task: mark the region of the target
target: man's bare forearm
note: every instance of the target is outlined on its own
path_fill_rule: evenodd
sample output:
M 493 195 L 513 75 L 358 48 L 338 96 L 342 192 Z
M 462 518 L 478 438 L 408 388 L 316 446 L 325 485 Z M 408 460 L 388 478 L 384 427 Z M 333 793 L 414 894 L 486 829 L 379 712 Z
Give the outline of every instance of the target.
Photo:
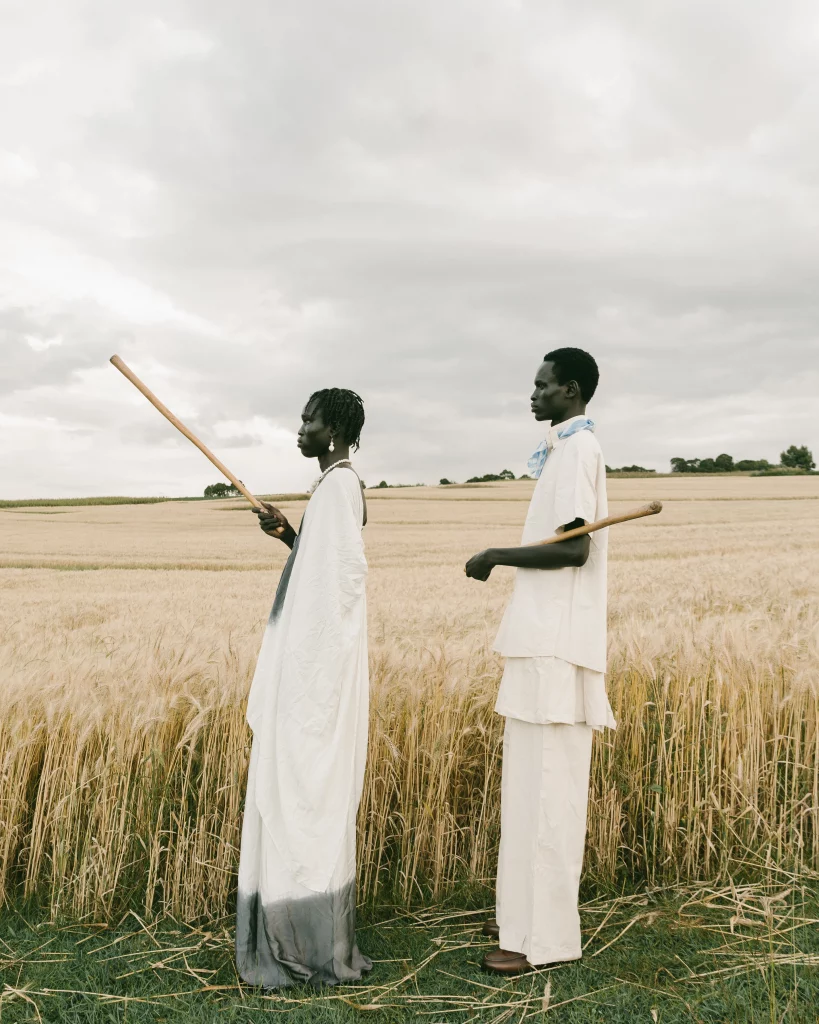
M 552 545 L 537 545 L 509 548 L 491 548 L 486 550 L 486 557 L 495 566 L 499 565 L 544 570 L 583 566 L 588 558 L 590 543 L 588 536 L 574 538 Z
M 529 545 L 511 548 L 491 548 L 477 554 L 466 563 L 465 572 L 467 576 L 480 581 L 486 581 L 495 567 L 500 565 L 541 570 L 550 570 L 583 566 L 587 560 L 590 548 L 590 541 L 587 534 L 549 545 Z M 564 526 L 565 531 L 583 525 L 583 519 L 578 519 Z

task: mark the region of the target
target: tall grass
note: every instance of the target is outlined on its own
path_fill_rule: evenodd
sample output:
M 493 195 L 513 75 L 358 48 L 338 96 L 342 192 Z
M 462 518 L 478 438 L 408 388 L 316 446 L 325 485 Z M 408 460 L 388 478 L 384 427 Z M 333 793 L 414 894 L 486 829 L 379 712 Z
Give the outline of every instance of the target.
M 149 915 L 167 911 L 189 918 L 228 912 L 234 890 L 249 742 L 244 703 L 273 582 L 270 572 L 107 570 L 68 575 L 35 568 L 0 573 L 0 665 L 0 901 L 29 897 L 53 911 L 101 921 L 132 905 Z M 729 555 L 683 554 L 692 527 L 675 513 L 652 533 L 636 528 L 613 542 L 608 689 L 620 727 L 595 739 L 586 866 L 592 877 L 605 882 L 628 876 L 663 881 L 722 878 L 779 868 L 819 870 L 819 664 L 815 546 L 786 508 L 777 546 L 761 561 L 758 554 L 776 510 L 755 501 L 745 520 L 732 502 L 729 526 L 711 536 Z M 501 665 L 489 644 L 510 579 L 474 587 L 441 562 L 440 545 L 452 547 L 452 534 L 429 535 L 423 551 L 416 539 L 428 529 L 416 502 L 382 502 L 371 537 L 371 718 L 369 760 L 359 818 L 359 895 L 411 901 L 465 879 L 491 880 L 498 837 L 502 721 L 492 711 Z M 490 529 L 497 512 L 474 510 L 480 535 Z M 214 514 L 199 506 L 196 513 L 209 530 Z
M 156 504 L 171 500 L 163 497 L 98 496 L 100 497 L 31 499 L 0 499 L 0 509 L 36 508 L 43 507 L 72 507 Z M 179 500 L 198 500 L 196 499 L 175 499 Z
M 4 703 L 0 739 L 0 896 L 7 901 L 25 892 L 57 912 L 105 917 L 134 901 L 148 914 L 164 909 L 189 917 L 226 912 L 234 882 L 249 739 L 241 702 L 252 664 L 248 656 L 212 652 L 205 663 L 148 637 L 119 662 L 118 688 L 95 679 L 82 702 L 39 685 Z M 794 623 L 777 630 L 699 623 L 669 644 L 628 629 L 621 633 L 608 682 L 619 723 L 617 734 L 598 737 L 594 749 L 587 869 L 602 881 L 625 874 L 659 880 L 725 877 L 743 866 L 752 871 L 768 864 L 819 869 L 819 720 L 816 687 L 804 681 Z M 501 722 L 492 712 L 498 673 L 496 657 L 477 644 L 464 655 L 449 657 L 444 646 L 408 657 L 390 646 L 375 650 L 372 667 L 373 694 L 369 764 L 360 814 L 359 879 L 363 898 L 387 894 L 410 900 L 428 892 L 439 893 L 461 878 L 490 878 L 498 835 Z

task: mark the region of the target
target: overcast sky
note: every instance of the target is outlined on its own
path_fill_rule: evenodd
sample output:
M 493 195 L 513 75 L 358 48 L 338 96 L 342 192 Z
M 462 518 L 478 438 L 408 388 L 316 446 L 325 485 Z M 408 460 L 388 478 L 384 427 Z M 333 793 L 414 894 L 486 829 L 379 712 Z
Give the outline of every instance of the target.
M 672 456 L 766 457 L 773 462 L 791 442 L 819 449 L 819 10 L 815 2 L 598 0 L 388 0 L 195 0 L 156 4 L 148 0 L 0 0 L 0 497 L 197 493 L 220 476 L 106 361 L 116 351 L 252 488 L 262 492 L 302 488 L 316 476 L 294 446 L 300 408 L 311 391 L 329 385 L 359 390 L 368 415 L 357 465 L 366 481 L 436 482 L 509 467 L 519 474 L 542 433 L 528 411 L 532 379 L 544 350 L 560 345 L 587 347 L 601 364 L 601 386 L 589 408 L 610 466 L 636 462 L 665 471 Z

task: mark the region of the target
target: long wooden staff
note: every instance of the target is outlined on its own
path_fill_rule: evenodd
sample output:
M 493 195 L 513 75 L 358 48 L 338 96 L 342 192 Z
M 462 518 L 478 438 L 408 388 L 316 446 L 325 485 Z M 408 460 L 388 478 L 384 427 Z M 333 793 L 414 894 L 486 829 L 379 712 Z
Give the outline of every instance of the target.
M 198 448 L 211 462 L 254 507 L 261 508 L 265 507 L 262 502 L 251 493 L 203 443 L 161 402 L 121 359 L 118 355 L 113 355 L 110 361 L 148 400 L 163 416 Z
M 658 514 L 662 509 L 662 502 L 657 500 L 617 516 L 611 516 L 556 535 L 544 540 L 531 543 L 525 546 L 539 546 L 557 543 L 574 537 L 586 535 L 607 527 L 647 516 Z

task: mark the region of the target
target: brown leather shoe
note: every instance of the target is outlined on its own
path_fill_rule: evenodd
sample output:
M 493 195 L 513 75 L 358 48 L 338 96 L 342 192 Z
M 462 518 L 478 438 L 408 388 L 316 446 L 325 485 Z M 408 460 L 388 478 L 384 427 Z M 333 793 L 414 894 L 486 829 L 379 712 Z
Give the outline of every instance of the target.
M 492 919 L 487 921 L 483 924 L 482 931 L 482 935 L 498 940 L 499 938 L 499 927 L 496 920 Z
M 495 949 L 484 956 L 482 963 L 483 969 L 488 972 L 503 975 L 517 975 L 534 969 L 525 956 L 521 953 L 499 949 Z

